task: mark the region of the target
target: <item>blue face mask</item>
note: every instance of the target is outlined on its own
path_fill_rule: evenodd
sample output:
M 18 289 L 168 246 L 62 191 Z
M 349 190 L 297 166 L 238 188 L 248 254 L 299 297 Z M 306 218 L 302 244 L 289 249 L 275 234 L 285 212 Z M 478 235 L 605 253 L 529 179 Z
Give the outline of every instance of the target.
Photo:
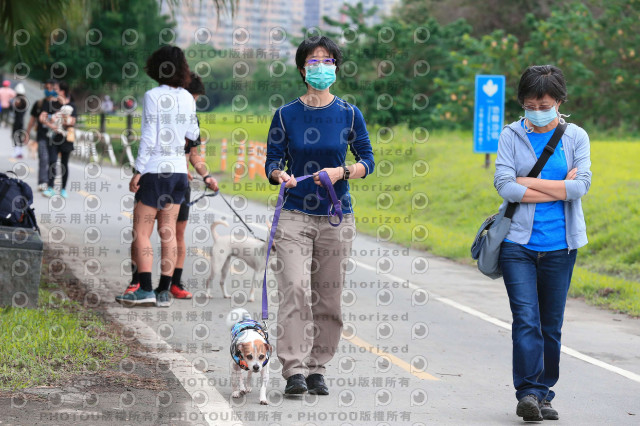
M 331 65 L 320 64 L 312 67 L 305 67 L 306 73 L 305 81 L 317 90 L 324 90 L 330 87 L 336 80 L 336 65 Z
M 555 106 L 545 111 L 533 111 L 525 110 L 525 117 L 534 125 L 538 127 L 543 127 L 551 123 L 554 119 L 558 117 L 557 111 Z
M 44 91 L 45 97 L 57 97 L 57 91 L 53 90 L 50 91 L 50 90 L 45 89 Z

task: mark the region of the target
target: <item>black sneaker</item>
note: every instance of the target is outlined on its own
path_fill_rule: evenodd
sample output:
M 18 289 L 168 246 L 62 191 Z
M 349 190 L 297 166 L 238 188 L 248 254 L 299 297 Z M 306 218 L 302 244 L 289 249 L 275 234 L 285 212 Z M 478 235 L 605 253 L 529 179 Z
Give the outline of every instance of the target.
M 558 420 L 559 418 L 558 412 L 551 406 L 551 402 L 547 400 L 544 400 L 540 405 L 540 409 L 542 416 L 545 420 Z
M 307 384 L 309 394 L 320 395 L 329 395 L 329 391 L 324 381 L 324 378 L 322 374 L 316 374 L 318 373 L 309 375 L 306 379 L 306 386 Z
M 535 395 L 531 394 L 526 396 L 519 400 L 517 407 L 516 414 L 520 417 L 522 417 L 524 421 L 542 421 L 543 418 L 541 414 L 540 407 L 538 399 Z
M 287 380 L 287 382 L 284 393 L 290 395 L 301 394 L 306 393 L 308 389 L 306 384 L 305 377 L 301 374 L 296 374 L 291 376 Z

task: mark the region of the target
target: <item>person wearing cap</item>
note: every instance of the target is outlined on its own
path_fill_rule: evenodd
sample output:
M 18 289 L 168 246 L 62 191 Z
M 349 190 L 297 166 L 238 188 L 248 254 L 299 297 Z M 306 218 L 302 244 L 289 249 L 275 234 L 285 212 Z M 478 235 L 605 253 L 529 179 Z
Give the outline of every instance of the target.
M 16 93 L 10 86 L 10 80 L 4 80 L 0 89 L 0 105 L 1 109 L 0 114 L 0 120 L 5 127 L 9 125 L 9 114 L 11 105 L 11 101 L 16 97 Z

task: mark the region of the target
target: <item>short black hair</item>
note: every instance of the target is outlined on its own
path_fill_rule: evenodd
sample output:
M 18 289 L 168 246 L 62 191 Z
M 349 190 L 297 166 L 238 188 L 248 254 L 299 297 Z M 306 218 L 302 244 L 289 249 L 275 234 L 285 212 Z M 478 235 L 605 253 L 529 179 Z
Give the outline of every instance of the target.
M 69 97 L 70 93 L 69 94 L 70 89 L 69 84 L 65 81 L 59 81 L 58 84 L 59 89 L 63 91 L 64 91 L 66 97 Z
M 45 84 L 50 84 L 54 85 L 58 83 L 58 80 L 51 78 L 49 79 L 47 79 L 44 84 L 47 85 Z
M 190 82 L 190 71 L 183 50 L 176 46 L 165 45 L 153 52 L 147 60 L 145 68 L 147 75 L 160 84 L 165 84 L 170 86 L 187 88 Z
M 525 99 L 530 98 L 540 99 L 548 95 L 558 102 L 567 102 L 567 96 L 566 81 L 561 69 L 553 65 L 534 65 L 527 68 L 521 77 L 518 87 L 518 102 L 523 106 Z
M 190 72 L 190 78 L 191 80 L 189 84 L 186 88 L 189 93 L 193 95 L 202 95 L 206 94 L 204 85 L 201 78 L 194 72 Z
M 343 58 L 341 50 L 335 42 L 326 36 L 313 36 L 302 41 L 297 49 L 295 59 L 296 64 L 304 83 L 305 79 L 300 69 L 303 69 L 307 58 L 316 48 L 321 47 L 325 48 L 334 59 L 335 59 L 336 71 L 338 71 L 342 63 Z

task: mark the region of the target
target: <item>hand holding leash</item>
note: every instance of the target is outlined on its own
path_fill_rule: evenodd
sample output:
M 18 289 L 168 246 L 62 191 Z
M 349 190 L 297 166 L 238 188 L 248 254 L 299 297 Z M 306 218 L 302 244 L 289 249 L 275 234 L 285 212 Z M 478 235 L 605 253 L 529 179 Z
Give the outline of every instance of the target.
M 276 206 L 267 248 L 266 265 L 263 281 L 262 302 L 262 320 L 268 319 L 268 306 L 266 276 L 269 262 L 269 258 L 277 228 L 279 219 L 284 202 L 284 196 L 285 188 L 292 187 L 296 185 L 288 186 L 293 182 L 302 181 L 310 177 L 318 178 L 320 184 L 327 192 L 331 201 L 328 211 L 328 221 L 334 227 L 339 226 L 343 218 L 343 214 L 340 201 L 337 197 L 330 177 L 325 169 L 323 169 L 311 175 L 306 175 L 298 178 L 292 177 L 288 180 L 281 179 L 283 173 L 286 177 L 286 173 L 283 172 L 276 177 L 281 183 L 280 190 Z M 332 223 L 330 217 L 338 216 L 338 223 Z M 316 193 L 319 200 L 327 198 L 321 196 L 319 192 L 319 187 Z
M 320 173 L 325 172 L 328 176 L 331 182 L 331 184 L 335 184 L 337 181 L 342 179 L 343 172 L 342 168 L 325 168 L 317 172 L 313 173 L 313 179 L 315 184 L 319 186 L 323 186 L 322 182 L 320 178 Z
M 220 191 L 218 185 L 217 181 L 212 175 L 208 174 L 203 179 L 204 182 L 207 187 L 212 190 L 216 192 Z
M 285 188 L 292 188 L 296 186 L 297 186 L 297 180 L 293 175 L 289 176 L 286 172 L 277 170 L 271 173 L 277 173 L 276 177 L 275 175 L 275 180 L 277 180 L 279 184 L 286 182 Z

